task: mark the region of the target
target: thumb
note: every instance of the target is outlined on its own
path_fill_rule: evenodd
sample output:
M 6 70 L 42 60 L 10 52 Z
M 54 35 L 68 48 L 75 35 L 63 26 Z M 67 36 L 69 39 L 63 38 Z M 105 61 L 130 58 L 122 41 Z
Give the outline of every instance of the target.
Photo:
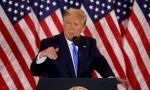
M 58 52 L 59 50 L 58 46 L 56 49 L 55 47 L 55 51 Z

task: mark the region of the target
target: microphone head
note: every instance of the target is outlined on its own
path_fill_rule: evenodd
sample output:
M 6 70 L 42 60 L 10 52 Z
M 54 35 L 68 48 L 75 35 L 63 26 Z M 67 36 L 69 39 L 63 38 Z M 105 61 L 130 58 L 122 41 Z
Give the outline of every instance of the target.
M 79 47 L 80 43 L 79 37 L 75 36 L 72 38 L 72 40 L 77 47 L 78 45 Z

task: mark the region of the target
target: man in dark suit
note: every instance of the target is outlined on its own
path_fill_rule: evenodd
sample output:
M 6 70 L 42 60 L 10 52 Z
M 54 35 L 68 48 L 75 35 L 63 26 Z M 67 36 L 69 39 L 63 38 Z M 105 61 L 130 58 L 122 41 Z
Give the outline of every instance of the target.
M 86 23 L 86 16 L 84 12 L 82 10 L 78 9 L 69 9 L 64 12 L 63 20 L 63 24 L 64 32 L 53 37 L 49 38 L 47 38 L 41 41 L 41 45 L 40 48 L 39 53 L 34 60 L 31 65 L 30 71 L 34 76 L 38 76 L 42 75 L 45 78 L 91 78 L 92 76 L 92 70 L 95 69 L 102 77 L 106 78 L 113 77 L 115 78 L 115 76 L 106 60 L 105 59 L 100 53 L 96 47 L 96 41 L 95 39 L 80 35 L 83 30 L 85 29 Z M 73 45 L 71 44 L 74 44 L 73 39 L 76 35 L 78 44 L 75 48 L 76 48 L 78 52 L 77 59 L 77 65 L 74 57 L 74 53 L 72 51 L 74 47 Z M 119 82 L 123 83 L 127 83 L 127 81 L 118 77 L 116 78 Z

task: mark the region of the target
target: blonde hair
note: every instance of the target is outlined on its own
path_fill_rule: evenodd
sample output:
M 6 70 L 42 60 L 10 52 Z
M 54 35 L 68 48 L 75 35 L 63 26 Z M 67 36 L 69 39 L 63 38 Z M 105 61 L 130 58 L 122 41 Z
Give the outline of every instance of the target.
M 85 25 L 86 23 L 87 17 L 83 10 L 79 9 L 75 9 L 71 8 L 66 10 L 65 11 L 63 15 L 63 18 L 68 15 L 75 15 L 83 19 Z

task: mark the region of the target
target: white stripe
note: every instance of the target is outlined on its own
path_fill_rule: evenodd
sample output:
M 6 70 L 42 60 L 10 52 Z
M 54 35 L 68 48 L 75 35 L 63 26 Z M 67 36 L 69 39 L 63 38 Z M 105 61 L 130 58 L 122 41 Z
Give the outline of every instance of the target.
M 59 32 L 57 28 L 56 27 L 56 26 L 53 21 L 51 17 L 52 16 L 47 16 L 49 17 L 45 18 L 45 21 L 50 30 L 50 32 L 51 32 L 53 36 L 59 34 Z
M 129 22 L 128 27 L 131 27 L 127 29 L 130 31 L 128 32 L 133 33 L 131 35 L 133 38 L 137 46 L 143 61 L 149 73 L 150 73 L 150 68 L 149 70 L 150 66 L 150 60 L 146 51 L 141 40 L 141 38 L 140 38 L 138 33 L 135 27 L 131 21 L 130 19 Z
M 110 17 L 111 16 L 114 23 L 117 28 L 120 35 L 121 35 L 121 33 L 118 21 L 116 17 L 115 11 L 111 11 L 110 13 Z
M 32 9 L 30 14 L 29 12 L 29 15 L 33 22 L 36 28 L 36 30 L 40 39 L 41 40 L 45 38 L 46 38 L 46 36 L 37 18 L 34 12 L 33 11 Z
M 60 24 L 63 24 L 63 20 L 62 15 L 60 9 L 57 9 L 55 12 L 58 17 L 60 22 L 62 23 Z
M 36 37 L 35 38 L 29 27 L 25 21 L 24 19 L 23 19 L 18 22 L 20 23 L 18 23 L 21 28 L 21 29 L 25 35 L 27 39 L 28 40 L 31 47 L 34 51 L 35 54 L 36 52 L 36 47 L 37 49 L 36 44 L 35 40 L 36 41 L 35 39 Z M 33 27 L 34 27 L 34 26 L 33 25 Z M 29 51 L 29 53 L 30 53 L 30 52 Z
M 3 37 L 3 36 L 0 32 L 0 36 L 3 38 L 3 42 L 2 40 L 3 44 L 1 46 L 6 54 L 6 55 L 8 58 L 9 62 L 12 62 L 9 64 L 11 64 L 14 70 L 18 76 L 18 77 L 23 85 L 24 88 L 31 88 L 30 84 L 28 82 L 27 78 L 24 77 L 26 77 L 19 64 L 13 53 L 10 48 L 8 44 Z M 26 85 L 25 86 L 25 84 L 26 84 Z
M 21 53 L 21 54 L 23 57 L 25 61 L 28 66 L 29 69 L 30 65 L 30 64 L 32 60 L 31 59 L 23 44 L 19 37 L 18 36 L 12 25 L 6 16 L 3 10 L 0 10 L 1 16 L 0 16 L 5 26 L 9 26 L 10 27 L 6 27 L 11 36 L 13 40 L 17 46 L 19 50 Z
M 112 32 L 112 31 L 108 25 L 108 24 L 105 18 L 104 18 L 100 20 L 100 23 L 107 38 L 115 54 L 117 58 L 117 59 L 122 67 L 122 69 L 124 70 L 124 74 L 126 70 L 125 69 L 125 64 L 122 52 Z M 117 38 L 119 38 L 118 36 Z M 121 38 L 121 37 L 120 36 L 120 38 Z
M 134 72 L 137 79 L 139 83 L 141 88 L 145 87 L 146 85 L 146 81 L 145 83 L 144 77 L 143 77 L 141 72 L 136 61 L 136 59 L 131 47 L 130 47 L 128 43 L 130 43 L 126 41 L 126 37 L 124 40 L 124 48 L 125 52 L 128 56 L 132 66 L 133 70 L 133 72 Z M 148 88 L 148 87 L 147 86 L 147 88 Z
M 141 10 L 136 1 L 134 3 L 133 11 L 135 12 L 136 16 L 141 23 L 140 23 L 142 27 L 143 28 L 147 38 L 148 38 L 148 41 L 150 41 L 150 28 L 148 23 L 147 22 L 146 17 L 145 19 L 144 15 Z
M 10 90 L 17 90 L 17 88 L 14 83 L 8 72 L 5 67 L 5 66 L 0 58 L 0 65 L 1 69 L 0 67 L 0 73 L 2 76 L 2 77 L 4 80 L 9 89 Z

